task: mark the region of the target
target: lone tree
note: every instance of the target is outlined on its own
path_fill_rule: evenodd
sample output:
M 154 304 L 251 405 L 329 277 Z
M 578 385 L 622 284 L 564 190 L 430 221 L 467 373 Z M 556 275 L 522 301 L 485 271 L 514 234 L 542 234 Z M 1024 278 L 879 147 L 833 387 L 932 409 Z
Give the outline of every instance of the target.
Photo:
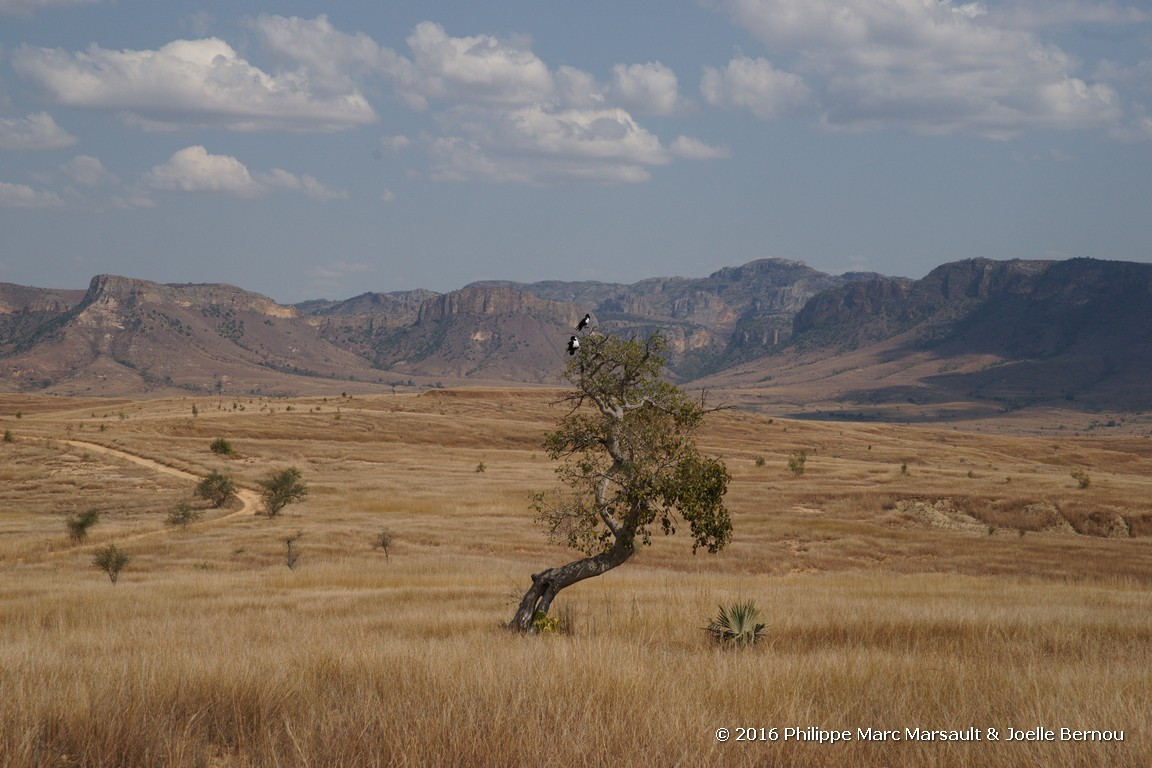
M 98 549 L 94 553 L 93 566 L 101 569 L 108 575 L 113 585 L 117 583 L 120 572 L 128 563 L 130 559 L 128 555 L 121 551 L 112 543 Z
M 287 504 L 306 499 L 308 488 L 301 478 L 301 472 L 295 467 L 289 468 L 272 474 L 257 483 L 261 486 L 261 497 L 265 513 L 270 517 L 276 516 Z
M 576 388 L 561 400 L 572 408 L 545 440 L 544 446 L 551 458 L 562 462 L 556 470 L 562 489 L 535 494 L 532 507 L 552 538 L 584 552 L 587 557 L 535 573 L 509 625 L 514 631 L 533 632 L 535 620 L 546 614 L 560 590 L 620 566 L 634 554 L 637 544 L 649 544 L 655 527 L 665 534 L 675 533 L 678 520 L 687 521 L 693 540 L 693 553 L 702 546 L 714 554 L 729 541 L 732 524 L 723 502 L 730 476 L 721 460 L 700 454 L 693 439 L 708 410 L 661 377 L 666 339 L 655 333 L 643 342 L 599 334 L 585 337 L 564 375 Z
M 217 471 L 213 471 L 196 485 L 194 493 L 197 497 L 210 502 L 214 508 L 219 508 L 225 505 L 236 492 L 237 488 L 235 482 L 229 477 Z

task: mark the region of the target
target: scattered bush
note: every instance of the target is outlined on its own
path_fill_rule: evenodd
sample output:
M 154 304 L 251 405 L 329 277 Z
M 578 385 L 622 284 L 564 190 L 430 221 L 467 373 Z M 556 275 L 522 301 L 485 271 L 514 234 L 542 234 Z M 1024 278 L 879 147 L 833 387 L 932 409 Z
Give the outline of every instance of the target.
M 230 456 L 234 454 L 234 450 L 227 438 L 219 437 L 210 444 L 210 449 L 212 453 L 219 455 Z
M 197 485 L 194 492 L 196 496 L 212 503 L 214 508 L 221 508 L 236 493 L 236 485 L 231 478 L 218 472 L 213 471 Z
M 801 451 L 791 454 L 788 461 L 788 468 L 794 475 L 798 477 L 804 474 L 807 456 L 805 451 Z
M 69 537 L 74 543 L 81 543 L 86 539 L 89 529 L 98 522 L 100 514 L 98 510 L 92 509 L 79 514 L 69 515 L 65 520 L 66 527 L 68 531 Z
M 10 429 L 5 429 L 3 437 L 3 442 L 8 443 L 14 443 L 15 439 Z
M 1090 477 L 1086 471 L 1082 470 L 1073 470 L 1070 475 L 1077 481 L 1079 489 L 1087 489 L 1090 485 Z
M 560 632 L 562 623 L 559 616 L 549 616 L 545 611 L 537 611 L 532 621 L 533 631 L 537 634 L 555 634 Z
M 113 585 L 117 583 L 120 572 L 129 562 L 130 558 L 112 543 L 95 551 L 92 564 L 105 572 L 109 577 Z
M 185 529 L 192 523 L 197 521 L 202 515 L 202 511 L 195 508 L 187 501 L 180 501 L 169 514 L 165 521 L 168 525 Z
M 766 462 L 765 458 L 762 456 L 757 456 L 755 459 L 755 467 L 761 467 L 765 466 Z
M 393 536 L 390 532 L 385 530 L 377 534 L 374 540 L 373 550 L 380 549 L 385 553 L 386 562 L 389 558 L 390 549 L 394 541 Z
M 716 642 L 726 647 L 736 648 L 753 646 L 766 632 L 767 623 L 758 622 L 759 610 L 752 600 L 734 603 L 727 607 L 720 605 L 717 616 L 711 619 L 705 629 Z
M 286 565 L 290 570 L 294 570 L 301 554 L 298 549 L 293 549 L 293 545 L 304 533 L 298 532 L 294 535 L 288 537 L 285 541 L 287 550 L 286 559 Z
M 263 480 L 257 481 L 262 488 L 261 497 L 265 512 L 268 517 L 274 517 L 286 506 L 291 503 L 302 500 L 307 497 L 308 489 L 301 479 L 301 472 L 295 467 L 289 468 L 272 474 Z

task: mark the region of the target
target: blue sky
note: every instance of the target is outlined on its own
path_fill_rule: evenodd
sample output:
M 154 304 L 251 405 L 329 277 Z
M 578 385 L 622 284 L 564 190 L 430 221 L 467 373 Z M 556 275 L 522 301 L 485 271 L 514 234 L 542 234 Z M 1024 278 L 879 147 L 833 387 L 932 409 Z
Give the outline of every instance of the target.
M 695 276 L 762 257 L 794 258 L 829 273 L 860 269 L 919 278 L 937 264 L 964 258 L 1094 258 L 1152 261 L 1152 7 L 1147 0 L 697 0 L 442 2 L 156 2 L 152 0 L 0 0 L 0 282 L 59 288 L 84 287 L 99 272 L 168 282 L 228 282 L 286 302 L 416 288 L 446 291 L 480 279 L 633 281 L 651 276 Z

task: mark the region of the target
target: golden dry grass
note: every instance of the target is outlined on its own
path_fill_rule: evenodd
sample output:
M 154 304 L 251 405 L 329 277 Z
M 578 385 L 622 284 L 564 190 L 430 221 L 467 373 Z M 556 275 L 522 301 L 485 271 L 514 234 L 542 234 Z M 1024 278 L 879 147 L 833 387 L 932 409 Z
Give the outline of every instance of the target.
M 714 414 L 702 442 L 729 463 L 735 538 L 723 554 L 693 556 L 683 538 L 660 539 L 621 569 L 565 591 L 556 603 L 570 634 L 520 638 L 501 629 L 534 570 L 572 558 L 531 524 L 527 496 L 552 483 L 552 466 L 538 444 L 561 412 L 542 391 L 448 391 L 415 396 L 141 400 L 110 405 L 53 398 L 0 398 L 0 430 L 10 429 L 17 442 L 0 444 L 0 762 L 7 766 L 669 765 L 1136 766 L 1152 764 L 1152 555 L 1147 521 L 1152 509 L 1152 441 L 1139 437 L 1015 437 L 888 425 L 797 422 L 732 411 Z M 223 470 L 249 489 L 270 470 L 298 465 L 312 494 L 274 519 L 218 511 L 182 532 L 162 522 L 176 501 L 190 499 L 192 483 L 64 442 L 94 442 L 199 475 Z M 1123 729 L 1123 743 L 861 741 L 856 729 L 1034 729 Z M 764 645 L 740 654 L 713 648 L 701 629 L 720 602 L 754 598 L 771 624 Z M 848 729 L 848 743 L 716 741 L 718 727 Z M 116 586 L 90 565 L 94 546 L 113 541 L 133 557 Z M 82 546 L 66 541 L 63 515 L 95 506 L 105 515 Z M 219 435 L 231 440 L 238 456 L 216 457 L 207 447 Z M 286 568 L 284 539 L 298 533 L 299 566 Z M 802 449 L 809 456 L 802 477 L 788 471 L 787 458 Z M 396 539 L 388 559 L 371 544 L 382 529 Z M 1088 471 L 1092 484 L 1082 490 L 1069 473 Z

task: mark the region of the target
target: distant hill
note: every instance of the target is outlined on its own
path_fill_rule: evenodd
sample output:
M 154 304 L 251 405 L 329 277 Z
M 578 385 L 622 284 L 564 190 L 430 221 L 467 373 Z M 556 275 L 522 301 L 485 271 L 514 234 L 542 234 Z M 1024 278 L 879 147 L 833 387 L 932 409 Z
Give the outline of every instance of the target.
M 875 278 L 855 282 L 822 293 L 810 300 L 795 317 L 792 337 L 787 348 L 735 371 L 720 372 L 711 381 L 724 386 L 789 386 L 809 384 L 815 398 L 856 404 L 982 402 L 1007 410 L 1043 404 L 1096 409 L 1120 408 L 1139 411 L 1152 405 L 1152 264 L 1076 259 L 1065 261 L 998 261 L 975 259 L 941 265 L 922 279 Z
M 87 291 L 53 290 L 0 284 L 0 390 L 119 395 L 155 391 L 274 393 L 329 391 L 335 386 L 368 388 L 493 383 L 557 384 L 567 358 L 563 348 L 578 319 L 590 311 L 595 331 L 639 336 L 658 329 L 670 339 L 669 373 L 679 382 L 735 393 L 739 402 L 801 405 L 815 411 L 884 414 L 898 407 L 1010 410 L 1041 404 L 1068 409 L 1152 409 L 1152 264 L 1077 259 L 1066 261 L 962 261 L 940 266 L 920 280 L 861 273 L 831 276 L 794 261 L 767 259 L 718 271 L 704 278 L 656 277 L 629 285 L 593 282 L 481 282 L 444 294 L 424 290 L 365 294 L 341 301 L 315 300 L 289 307 L 230 285 L 166 285 L 110 275 L 96 276 Z

